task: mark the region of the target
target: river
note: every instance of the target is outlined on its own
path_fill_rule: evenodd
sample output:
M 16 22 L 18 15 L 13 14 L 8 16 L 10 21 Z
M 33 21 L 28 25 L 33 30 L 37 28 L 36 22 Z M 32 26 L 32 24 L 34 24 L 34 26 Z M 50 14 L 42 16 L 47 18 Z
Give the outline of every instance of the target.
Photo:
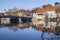
M 56 35 L 53 33 L 43 32 L 39 30 L 38 30 L 32 26 L 28 25 L 30 26 L 22 27 L 20 27 L 16 25 L 10 26 L 0 25 L 0 40 L 60 40 L 60 35 Z

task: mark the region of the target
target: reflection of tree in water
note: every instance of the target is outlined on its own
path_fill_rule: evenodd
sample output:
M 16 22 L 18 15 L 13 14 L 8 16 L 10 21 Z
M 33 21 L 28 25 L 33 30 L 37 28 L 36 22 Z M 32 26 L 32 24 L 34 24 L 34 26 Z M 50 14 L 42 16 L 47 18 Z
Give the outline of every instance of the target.
M 13 32 L 17 32 L 18 31 L 18 27 L 16 26 L 8 26 L 9 29 L 15 31 Z
M 17 32 L 18 30 L 18 28 L 16 27 L 12 27 L 13 31 Z
M 42 35 L 41 36 L 42 40 L 44 40 L 43 35 L 44 37 L 44 31 L 42 31 Z

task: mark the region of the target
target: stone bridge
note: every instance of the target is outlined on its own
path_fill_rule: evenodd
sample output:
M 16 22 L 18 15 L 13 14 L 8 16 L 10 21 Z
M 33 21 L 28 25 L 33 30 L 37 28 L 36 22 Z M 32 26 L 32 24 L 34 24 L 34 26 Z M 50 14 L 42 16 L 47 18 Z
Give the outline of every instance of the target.
M 23 21 L 23 23 L 27 22 L 31 22 L 32 17 L 26 16 L 0 16 L 0 24 L 15 24 L 22 23 Z

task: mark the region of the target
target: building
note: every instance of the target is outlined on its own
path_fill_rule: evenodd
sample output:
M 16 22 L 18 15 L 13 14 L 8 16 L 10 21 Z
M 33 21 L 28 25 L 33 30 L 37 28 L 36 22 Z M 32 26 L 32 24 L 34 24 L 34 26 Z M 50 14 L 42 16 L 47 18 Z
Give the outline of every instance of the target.
M 0 16 L 3 16 L 4 14 L 5 13 L 0 13 Z
M 4 14 L 4 13 L 0 13 L 0 17 L 5 15 Z M 0 19 L 0 25 L 1 23 L 1 17 Z
M 32 17 L 33 14 L 32 13 L 30 10 L 20 9 L 17 14 L 17 16 L 22 17 Z M 20 17 L 19 20 L 20 24 L 22 21 Z
M 17 16 L 17 13 L 19 12 L 5 12 L 4 15 L 6 16 L 10 15 L 8 16 Z
M 23 9 L 20 9 L 18 13 L 17 12 L 17 16 L 32 16 L 32 11 Z
M 10 12 L 5 12 L 4 15 L 10 15 Z
M 18 17 L 19 15 L 19 17 L 24 15 L 25 10 L 24 9 L 20 9 L 17 14 Z

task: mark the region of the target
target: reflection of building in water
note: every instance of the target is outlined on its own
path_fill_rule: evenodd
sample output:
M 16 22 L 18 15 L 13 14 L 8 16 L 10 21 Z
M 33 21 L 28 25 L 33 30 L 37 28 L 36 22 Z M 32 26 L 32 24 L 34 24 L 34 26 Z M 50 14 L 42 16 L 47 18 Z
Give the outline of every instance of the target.
M 19 29 L 23 29 L 22 30 L 30 27 L 26 26 L 22 26 L 24 27 L 19 27 Z
M 56 25 L 57 27 L 57 22 L 48 22 L 46 28 L 55 29 Z
M 51 33 L 57 33 L 55 29 L 51 29 L 47 28 L 47 29 L 42 26 L 37 26 L 39 27 L 32 27 L 35 29 L 39 31 Z
M 18 27 L 21 29 L 30 28 L 28 27 L 33 26 L 31 24 L 33 23 L 21 23 L 17 25 L 19 26 Z

